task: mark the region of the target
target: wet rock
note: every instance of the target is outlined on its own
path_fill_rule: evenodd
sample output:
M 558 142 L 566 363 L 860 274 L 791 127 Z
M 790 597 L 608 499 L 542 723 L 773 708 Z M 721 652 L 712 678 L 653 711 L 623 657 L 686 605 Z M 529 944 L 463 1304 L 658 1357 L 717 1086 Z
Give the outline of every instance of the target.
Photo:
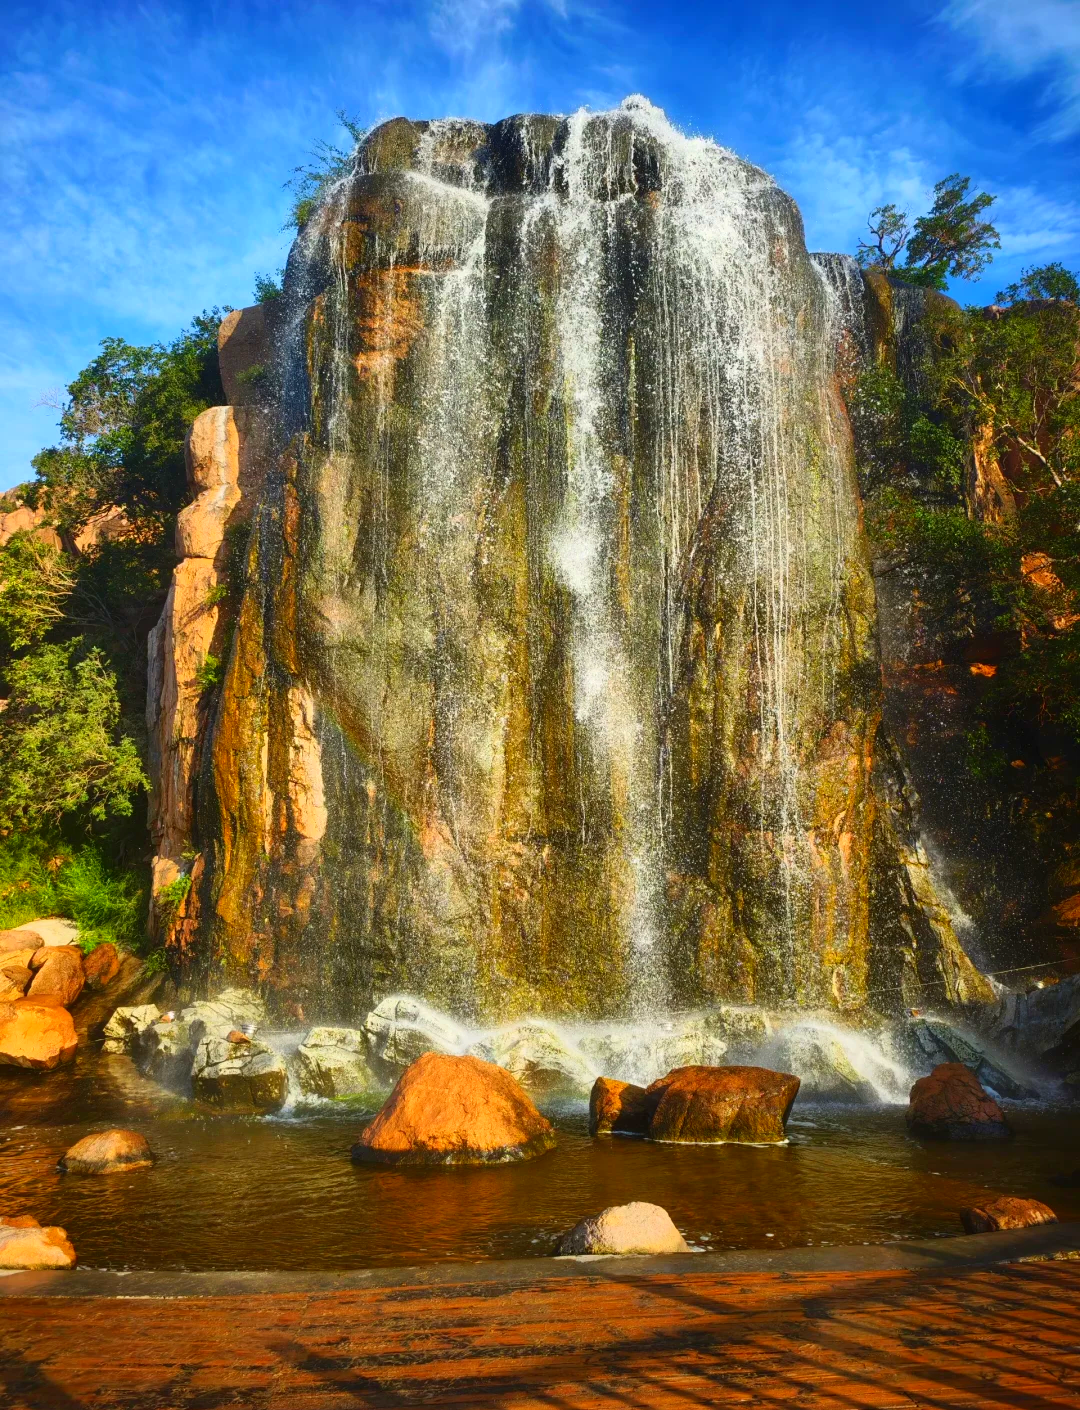
M 264 1002 L 253 990 L 231 988 L 225 990 L 214 999 L 199 1001 L 182 1009 L 179 1018 L 190 1026 L 193 1037 L 193 1045 L 197 1045 L 205 1033 L 217 1029 L 230 1029 L 253 1030 L 266 1021 L 266 1010 Z
M 364 1030 L 368 1036 L 372 1058 L 391 1072 L 403 1070 L 426 1052 L 448 1053 L 459 1052 L 469 1040 L 466 1030 L 444 1015 L 420 1001 L 406 997 L 391 996 L 380 1003 L 365 1019 Z
M 591 1135 L 613 1134 L 646 1135 L 656 1102 L 644 1087 L 600 1076 L 595 1082 L 590 1095 L 589 1128 Z
M 190 1078 L 196 1045 L 191 1025 L 181 1017 L 173 1018 L 163 1015 L 132 1036 L 131 1051 L 136 1063 L 145 1074 L 163 1085 L 184 1090 Z
M 152 1004 L 118 1007 L 107 1022 L 103 1032 L 104 1039 L 103 1052 L 107 1054 L 118 1054 L 131 1053 L 135 1039 L 161 1017 L 159 1008 Z
M 83 967 L 86 984 L 93 989 L 104 989 L 119 973 L 121 965 L 120 956 L 115 946 L 110 941 L 99 944 L 83 958 Z
M 0 1270 L 36 1270 L 73 1268 L 76 1262 L 76 1253 L 64 1229 L 58 1226 L 42 1226 L 31 1216 L 19 1216 L 11 1218 L 0 1218 Z
M 965 1231 L 970 1234 L 1022 1228 L 1043 1224 L 1057 1222 L 1056 1215 L 1048 1206 L 1036 1200 L 1016 1197 L 1002 1197 L 982 1205 L 962 1210 L 960 1216 Z
M 971 1068 L 981 1083 L 998 1096 L 1010 1099 L 1032 1098 L 1038 1095 L 1035 1090 L 1013 1077 L 992 1061 L 971 1036 L 960 1033 L 955 1027 L 941 1020 L 919 1019 L 911 1024 L 911 1030 L 920 1051 L 935 1064 L 959 1063 Z
M 800 1086 L 799 1077 L 758 1067 L 735 1066 L 719 1067 L 688 1066 L 673 1071 L 648 1089 L 650 1095 L 659 1095 L 649 1126 L 649 1138 L 656 1141 L 705 1143 L 718 1142 L 771 1143 L 784 1141 L 787 1119 Z
M 333 1098 L 364 1094 L 375 1090 L 378 1085 L 368 1061 L 368 1044 L 366 1035 L 362 1030 L 334 1027 L 317 1027 L 310 1030 L 297 1052 L 297 1074 L 301 1090 L 312 1095 Z
M 610 1207 L 580 1222 L 559 1241 L 557 1255 L 635 1255 L 689 1253 L 689 1248 L 668 1214 L 661 1206 L 643 1202 L 633 1202 L 625 1205 Z
M 28 999 L 38 1003 L 53 1003 L 66 1007 L 74 1003 L 81 993 L 85 983 L 82 955 L 77 946 L 44 946 L 35 952 L 29 967 L 35 972 L 27 994 Z
M 720 1030 L 722 1021 L 716 1012 L 655 1025 L 622 1026 L 603 1032 L 586 1034 L 577 1045 L 594 1068 L 616 1075 L 621 1079 L 645 1085 L 677 1067 L 691 1065 L 719 1065 L 727 1057 L 728 1043 Z M 741 1033 L 736 1041 L 747 1042 L 745 1034 Z
M 69 1149 L 59 1162 L 59 1168 L 66 1173 L 91 1175 L 115 1173 L 152 1166 L 155 1158 L 146 1138 L 133 1131 L 118 1128 L 85 1136 Z
M 284 1103 L 288 1093 L 288 1075 L 283 1058 L 261 1041 L 251 1040 L 243 1044 L 230 1043 L 226 1036 L 208 1033 L 199 1041 L 191 1071 L 192 1090 L 198 1099 L 210 1105 L 229 1110 L 278 1110 Z
M 911 1134 L 930 1139 L 961 1140 L 1008 1139 L 1013 1134 L 1000 1107 L 983 1088 L 974 1073 L 962 1063 L 940 1064 L 929 1076 L 919 1079 L 911 1089 L 907 1120 Z
M 10 952 L 33 951 L 40 947 L 43 943 L 41 937 L 34 931 L 23 929 L 0 930 L 0 953 Z
M 406 1070 L 377 1116 L 364 1131 L 352 1152 L 354 1160 L 364 1162 L 416 1164 L 493 1164 L 530 1159 L 555 1145 L 555 1132 L 514 1078 L 503 1069 L 474 1057 L 425 1053 Z
M 26 999 L 0 1003 L 0 1063 L 38 1070 L 50 1070 L 74 1059 L 77 1043 L 74 1022 L 66 1009 L 56 1004 L 38 1004 Z
M 538 1021 L 528 1021 L 489 1035 L 469 1050 L 472 1055 L 495 1063 L 511 1073 L 527 1091 L 537 1095 L 573 1094 L 582 1093 L 590 1088 L 595 1075 L 582 1056 L 571 1047 L 552 1026 Z

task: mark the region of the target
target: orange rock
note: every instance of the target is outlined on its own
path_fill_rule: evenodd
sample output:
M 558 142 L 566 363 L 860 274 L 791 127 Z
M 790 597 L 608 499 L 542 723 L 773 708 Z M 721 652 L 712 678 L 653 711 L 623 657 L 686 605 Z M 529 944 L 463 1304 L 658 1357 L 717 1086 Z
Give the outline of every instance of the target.
M 114 945 L 108 941 L 98 945 L 87 955 L 83 958 L 83 969 L 86 983 L 93 989 L 101 989 L 108 985 L 118 974 L 120 967 L 120 957 Z
M 77 999 L 85 984 L 85 976 L 81 951 L 75 946 L 44 947 L 35 953 L 30 965 L 36 972 L 30 986 L 27 997 L 36 1003 L 52 1003 L 67 1007 Z
M 251 1037 L 246 1033 L 237 1029 L 233 1029 L 226 1035 L 226 1041 L 231 1044 L 251 1044 Z
M 39 1070 L 50 1070 L 72 1060 L 75 1054 L 77 1038 L 73 1021 L 66 1008 L 53 1004 L 39 1004 L 26 999 L 0 1003 L 0 1064 L 13 1065 Z
M 14 952 L 4 957 L 0 967 L 0 999 L 23 998 L 32 978 L 32 973 L 25 958 L 33 952 Z
M 650 1095 L 644 1087 L 600 1076 L 595 1082 L 590 1095 L 589 1116 L 589 1129 L 592 1136 L 611 1133 L 645 1135 L 658 1098 Z
M 474 1057 L 425 1053 L 406 1069 L 378 1115 L 362 1134 L 352 1153 L 354 1160 L 366 1162 L 432 1164 L 488 1164 L 524 1160 L 542 1153 L 556 1144 L 553 1130 L 514 1078 L 503 1069 Z
M 776 1143 L 784 1140 L 787 1120 L 801 1083 L 797 1076 L 752 1066 L 688 1066 L 675 1069 L 646 1090 L 659 1098 L 649 1126 L 649 1139 L 668 1142 L 719 1142 Z
M 0 930 L 0 953 L 9 952 L 18 952 L 26 950 L 35 950 L 41 947 L 43 943 L 42 939 L 35 931 L 20 929 Z
M 145 1137 L 130 1130 L 112 1129 L 84 1137 L 68 1150 L 59 1162 L 59 1168 L 67 1173 L 88 1174 L 107 1174 L 152 1166 L 155 1157 Z
M 970 1234 L 1021 1228 L 1042 1224 L 1057 1222 L 1056 1215 L 1048 1206 L 1036 1200 L 1016 1197 L 1001 1197 L 986 1204 L 962 1210 L 960 1216 L 965 1231 Z
M 0 1218 L 0 1269 L 13 1270 L 32 1270 L 74 1267 L 77 1255 L 64 1229 L 58 1226 L 42 1226 L 31 1216 L 20 1216 L 13 1218 Z
M 1012 1134 L 1001 1108 L 982 1087 L 974 1073 L 962 1063 L 939 1064 L 929 1076 L 919 1079 L 911 1089 L 907 1120 L 911 1134 L 932 1139 L 963 1140 L 1008 1139 Z

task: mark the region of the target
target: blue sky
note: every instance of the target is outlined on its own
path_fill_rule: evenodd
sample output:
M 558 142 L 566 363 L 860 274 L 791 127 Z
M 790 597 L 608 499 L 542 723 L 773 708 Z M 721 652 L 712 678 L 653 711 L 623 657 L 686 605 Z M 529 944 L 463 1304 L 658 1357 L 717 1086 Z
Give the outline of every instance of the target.
M 870 208 L 889 199 L 921 212 L 935 180 L 957 169 L 1000 198 L 993 211 L 1004 248 L 982 285 L 957 289 L 963 299 L 987 301 L 1025 265 L 1057 259 L 1080 271 L 1080 0 L 898 0 L 875 7 L 846 0 L 713 0 L 706 4 L 600 0 L 228 0 L 190 4 L 9 2 L 0 39 L 0 425 L 0 489 L 30 477 L 30 455 L 55 438 L 56 399 L 107 334 L 142 343 L 171 337 L 205 306 L 250 303 L 254 273 L 279 268 L 287 250 L 285 180 L 318 139 L 340 140 L 337 108 L 368 124 L 394 115 L 500 117 L 519 111 L 609 107 L 631 92 L 643 92 L 686 130 L 709 135 L 768 169 L 800 203 L 811 248 L 853 250 Z

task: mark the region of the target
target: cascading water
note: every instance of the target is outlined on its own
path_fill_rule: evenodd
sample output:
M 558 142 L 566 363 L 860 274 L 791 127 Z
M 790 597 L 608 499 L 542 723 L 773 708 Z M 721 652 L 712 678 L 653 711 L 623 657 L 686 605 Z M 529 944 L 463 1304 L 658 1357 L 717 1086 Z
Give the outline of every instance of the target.
M 834 314 L 828 287 L 806 253 L 797 211 L 769 177 L 708 140 L 686 138 L 642 98 L 609 113 L 513 118 L 499 124 L 391 122 L 371 133 L 296 241 L 285 283 L 294 335 L 280 369 L 282 467 L 267 481 L 202 798 L 208 835 L 206 955 L 233 973 L 252 973 L 332 1015 L 399 989 L 421 994 L 464 1018 L 494 1022 L 530 1012 L 576 1018 L 658 1015 L 722 1000 L 857 1010 L 867 996 L 868 756 L 874 716 L 873 598 L 860 531 L 849 436 L 833 372 Z

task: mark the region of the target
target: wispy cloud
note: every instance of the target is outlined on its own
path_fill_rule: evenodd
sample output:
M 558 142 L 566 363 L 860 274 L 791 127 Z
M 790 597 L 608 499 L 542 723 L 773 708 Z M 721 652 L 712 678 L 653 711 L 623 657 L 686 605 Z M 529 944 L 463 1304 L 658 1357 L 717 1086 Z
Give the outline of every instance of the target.
M 976 59 L 983 71 L 1020 78 L 1043 75 L 1047 77 L 1046 103 L 1055 110 L 1043 126 L 1044 135 L 1060 139 L 1080 131 L 1080 4 L 1075 0 L 949 0 L 940 13 L 939 20 L 974 41 Z

